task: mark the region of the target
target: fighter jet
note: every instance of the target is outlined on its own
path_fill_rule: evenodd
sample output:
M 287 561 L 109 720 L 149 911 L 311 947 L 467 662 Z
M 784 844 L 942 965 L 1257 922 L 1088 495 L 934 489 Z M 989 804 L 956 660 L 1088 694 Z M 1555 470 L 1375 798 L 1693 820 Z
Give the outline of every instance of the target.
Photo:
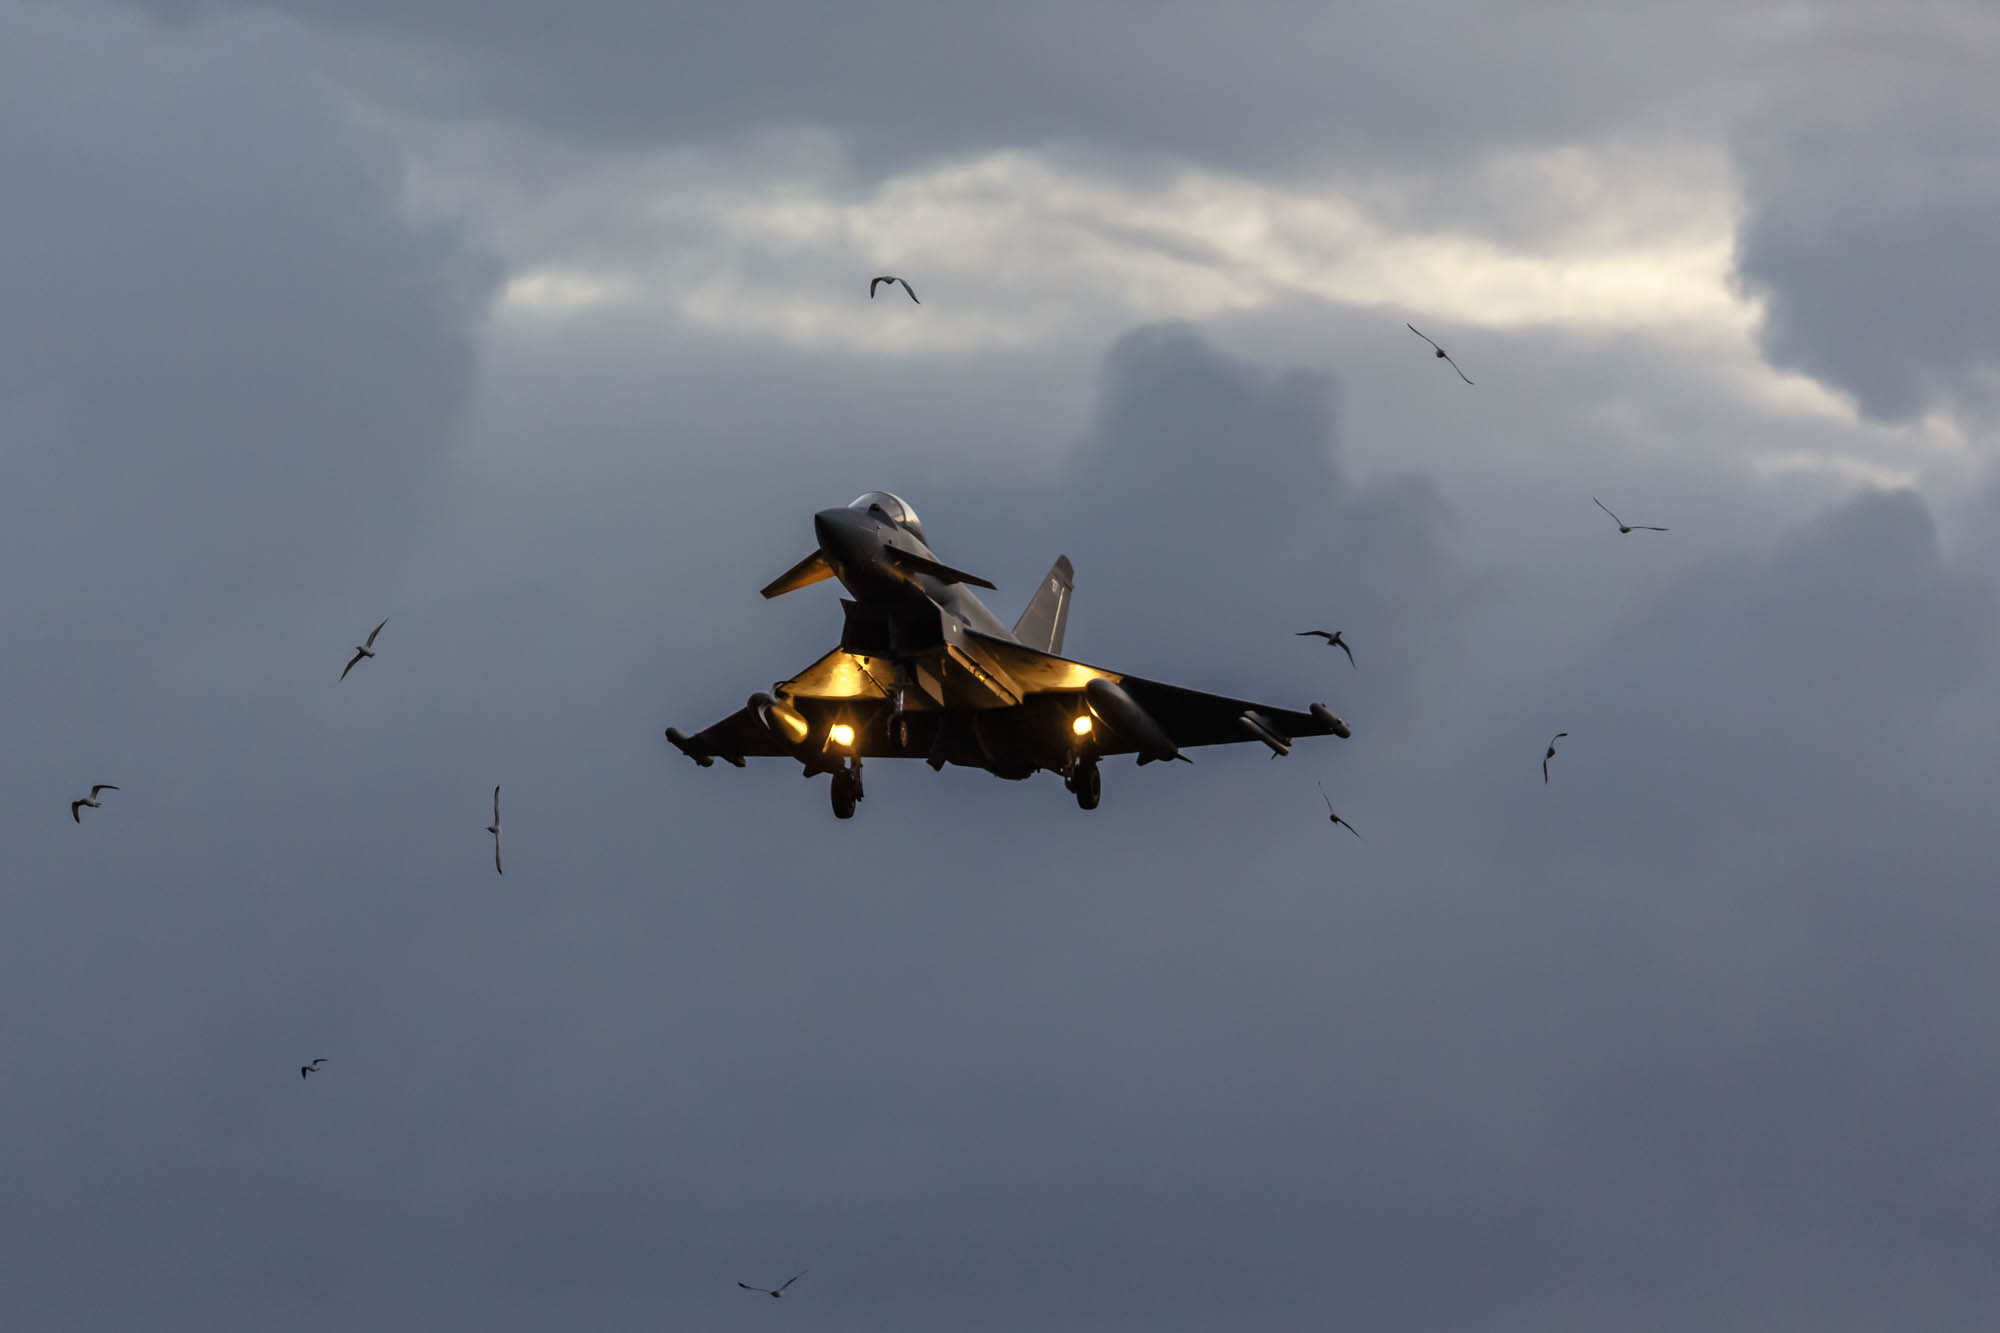
M 704 769 L 720 758 L 739 768 L 752 756 L 788 757 L 802 764 L 804 775 L 830 774 L 833 814 L 848 820 L 863 797 L 862 760 L 879 757 L 922 757 L 935 771 L 954 763 L 1018 781 L 1045 769 L 1057 773 L 1084 811 L 1100 804 L 1100 760 L 1132 753 L 1140 764 L 1186 758 L 1184 748 L 1253 740 L 1284 756 L 1298 736 L 1350 735 L 1347 725 L 1320 703 L 1298 712 L 1185 689 L 1083 663 L 1061 655 L 1073 583 L 1072 563 L 1060 556 L 1010 631 L 970 590 L 995 585 L 938 559 L 913 508 L 892 493 L 867 492 L 845 507 L 822 510 L 813 517 L 818 548 L 761 590 L 767 600 L 836 577 L 849 593 L 839 646 L 791 679 L 750 696 L 745 707 L 692 736 L 668 727 L 666 738 Z

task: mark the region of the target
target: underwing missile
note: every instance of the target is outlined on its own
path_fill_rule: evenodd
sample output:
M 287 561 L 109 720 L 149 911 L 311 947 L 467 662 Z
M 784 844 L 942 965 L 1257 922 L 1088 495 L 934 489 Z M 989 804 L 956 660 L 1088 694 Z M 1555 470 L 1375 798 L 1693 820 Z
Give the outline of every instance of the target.
M 1251 737 L 1267 745 L 1277 756 L 1289 755 L 1290 742 L 1261 715 L 1252 710 L 1241 713 L 1238 722 Z
M 750 696 L 747 706 L 758 719 L 781 743 L 794 746 L 804 743 L 810 730 L 809 722 L 798 710 L 766 693 L 759 692 Z
M 1152 716 L 1117 683 L 1107 678 L 1099 677 L 1088 681 L 1083 690 L 1085 703 L 1093 717 L 1136 748 L 1141 763 L 1185 758 L 1171 739 Z

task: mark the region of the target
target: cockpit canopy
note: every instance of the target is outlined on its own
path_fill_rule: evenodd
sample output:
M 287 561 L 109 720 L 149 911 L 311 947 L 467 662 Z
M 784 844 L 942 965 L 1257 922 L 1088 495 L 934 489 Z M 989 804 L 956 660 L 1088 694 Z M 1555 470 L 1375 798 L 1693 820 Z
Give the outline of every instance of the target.
M 850 503 L 847 508 L 875 513 L 909 532 L 927 545 L 928 541 L 916 512 L 902 499 L 890 492 L 872 491 L 863 494 Z

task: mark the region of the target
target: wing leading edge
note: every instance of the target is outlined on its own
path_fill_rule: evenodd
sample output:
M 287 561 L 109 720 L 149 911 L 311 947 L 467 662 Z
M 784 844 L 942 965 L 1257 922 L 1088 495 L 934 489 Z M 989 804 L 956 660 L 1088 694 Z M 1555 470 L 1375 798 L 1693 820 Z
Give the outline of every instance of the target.
M 799 747 L 781 738 L 781 729 L 767 722 L 773 703 L 793 708 L 808 721 L 808 737 L 824 740 L 826 727 L 839 720 L 855 728 L 863 755 L 878 753 L 864 743 L 873 732 L 872 719 L 887 710 L 890 694 L 867 659 L 836 648 L 789 680 L 774 686 L 778 698 L 754 695 L 750 703 L 695 735 L 685 737 L 670 727 L 667 737 L 684 753 L 705 767 L 718 757 L 740 768 L 747 757 L 784 756 L 799 757 Z
M 1322 707 L 1298 711 L 1202 692 L 1086 664 L 987 636 L 972 635 L 1029 694 L 1082 696 L 1090 680 L 1105 680 L 1117 685 L 1162 729 L 1175 746 L 1184 748 L 1264 739 L 1242 721 L 1247 713 L 1285 744 L 1300 736 L 1349 734 L 1346 725 Z M 1145 748 L 1136 736 L 1097 737 L 1094 747 L 1100 756 L 1142 752 Z
M 790 680 L 691 737 L 669 728 L 668 739 L 703 767 L 720 758 L 740 767 L 748 757 L 787 756 L 803 761 L 809 770 L 835 765 L 842 753 L 868 757 L 930 757 L 935 767 L 950 762 L 990 767 L 1009 776 L 1067 765 L 1077 754 L 1072 724 L 1086 712 L 1097 715 L 1088 749 L 1097 756 L 1139 754 L 1142 764 L 1185 748 L 1256 740 L 1283 754 L 1297 737 L 1350 734 L 1345 724 L 1319 704 L 1299 712 L 1111 671 L 998 637 L 968 631 L 960 642 L 977 664 L 1008 684 L 1019 702 L 1009 706 L 946 709 L 912 694 L 896 727 L 891 664 L 835 649 Z M 1103 699 L 1105 688 L 1104 681 L 1138 706 L 1143 716 L 1120 719 L 1087 701 L 1087 691 Z M 837 747 L 830 736 L 841 725 L 851 729 L 849 741 Z

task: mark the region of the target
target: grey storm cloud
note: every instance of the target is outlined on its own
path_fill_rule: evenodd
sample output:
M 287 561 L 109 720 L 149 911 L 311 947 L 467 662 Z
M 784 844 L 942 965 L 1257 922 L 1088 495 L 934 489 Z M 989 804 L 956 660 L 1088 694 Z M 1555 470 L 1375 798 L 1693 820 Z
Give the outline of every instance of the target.
M 1160 675 L 1191 655 L 1205 687 L 1233 693 L 1282 688 L 1309 662 L 1309 675 L 1361 693 L 1375 710 L 1409 701 L 1426 663 L 1447 654 L 1475 583 L 1453 548 L 1452 516 L 1434 484 L 1416 473 L 1357 483 L 1342 466 L 1336 428 L 1338 399 L 1333 377 L 1316 371 L 1271 372 L 1218 352 L 1189 324 L 1169 324 L 1136 329 L 1117 340 L 1104 359 L 1096 415 L 1044 509 L 1061 517 L 1078 570 L 1079 599 L 1094 590 L 1101 600 L 1088 614 L 1113 646 L 1137 653 Z M 1289 636 L 1299 629 L 1342 626 L 1373 668 L 1366 677 L 1344 678 Z M 1128 661 L 1110 664 L 1149 675 L 1148 668 Z
M 1571 783 L 1560 822 L 1529 813 L 1530 799 L 1506 800 L 1472 831 L 1573 916 L 1559 969 L 1632 966 L 1629 985 L 1569 981 L 1575 992 L 1615 996 L 1587 1056 L 1550 1084 L 1573 1117 L 1580 1158 L 1609 1149 L 1602 1205 L 1651 1241 L 1662 1272 L 1733 1327 L 1760 1301 L 1856 1327 L 1903 1301 L 1947 1327 L 1973 1327 L 1994 1289 L 1976 1253 L 1997 1175 L 1987 1126 L 2000 1106 L 2000 1075 L 1990 1058 L 1988 953 L 2000 924 L 1990 893 L 1990 861 L 1976 850 L 1982 796 L 1999 774 L 1988 740 L 2000 619 L 1993 583 L 1947 561 L 1924 503 L 1909 493 L 1870 492 L 1789 534 L 1767 557 L 1717 556 L 1615 619 L 1594 645 L 1583 645 L 1528 706 L 1571 727 L 1556 781 Z M 1524 778 L 1540 737 L 1517 735 Z M 1501 743 L 1497 726 L 1473 743 Z
M 1333 147 L 1352 158 L 1455 157 L 1470 143 L 1506 145 L 1603 128 L 1612 116 L 1643 121 L 1690 99 L 1682 69 L 1727 58 L 1765 35 L 1734 6 L 1636 5 L 1583 24 L 1562 8 L 1470 8 L 1437 0 L 1389 11 L 1376 6 L 1260 3 L 1226 13 L 1196 3 L 1136 10 L 1112 2 L 939 9 L 906 0 L 875 0 L 833 8 L 803 0 L 763 0 L 709 13 L 617 0 L 553 19 L 546 7 L 522 0 L 467 5 L 449 0 L 137 0 L 146 11 L 196 23 L 221 10 L 266 9 L 334 32 L 392 40 L 402 52 L 451 72 L 413 96 L 443 115 L 500 116 L 520 125 L 605 142 L 719 142 L 753 130 L 810 125 L 853 136 L 857 166 L 878 171 L 944 153 L 1061 142 L 1280 169 L 1320 160 Z
M 1989 222 L 2000 207 L 2000 125 L 1912 119 L 1886 127 L 1787 133 L 1780 144 L 1754 148 L 1745 161 L 1755 204 L 1739 235 L 1738 275 L 1747 289 L 1765 299 L 1764 350 L 1773 363 L 1814 376 L 1848 393 L 1869 418 L 1907 422 L 1936 404 L 1991 409 L 1989 384 L 2000 362 L 2000 339 L 1989 314 L 2000 297 L 2000 242 Z
M 1936 405 L 1991 412 L 1993 376 L 2000 367 L 2000 336 L 1990 315 L 2000 297 L 2000 244 L 1990 223 L 2000 205 L 2000 123 L 1989 94 L 1991 45 L 2000 38 L 2000 22 L 1989 12 L 1956 14 L 1956 23 L 1858 25 L 1801 51 L 1800 70 L 1773 70 L 1774 91 L 1745 118 L 1734 147 L 1747 210 L 1738 235 L 1737 274 L 1742 287 L 1765 300 L 1762 346 L 1772 363 L 1811 375 L 1851 395 L 1863 413 L 1879 421 L 1909 421 Z
M 36 571 L 8 587 L 11 619 L 36 624 L 35 647 L 62 642 L 88 660 L 108 648 L 100 631 L 197 636 L 258 595 L 275 599 L 324 588 L 335 571 L 388 573 L 409 548 L 411 521 L 439 496 L 440 466 L 471 384 L 473 337 L 495 274 L 445 229 L 418 226 L 404 215 L 394 159 L 358 133 L 312 70 L 313 53 L 288 24 L 238 22 L 201 40 L 171 38 L 118 11 L 30 9 L 0 8 L 0 175 L 9 185 L 7 299 L 0 303 L 0 422 L 19 461 L 1 503 L 0 544 L 10 568 Z

